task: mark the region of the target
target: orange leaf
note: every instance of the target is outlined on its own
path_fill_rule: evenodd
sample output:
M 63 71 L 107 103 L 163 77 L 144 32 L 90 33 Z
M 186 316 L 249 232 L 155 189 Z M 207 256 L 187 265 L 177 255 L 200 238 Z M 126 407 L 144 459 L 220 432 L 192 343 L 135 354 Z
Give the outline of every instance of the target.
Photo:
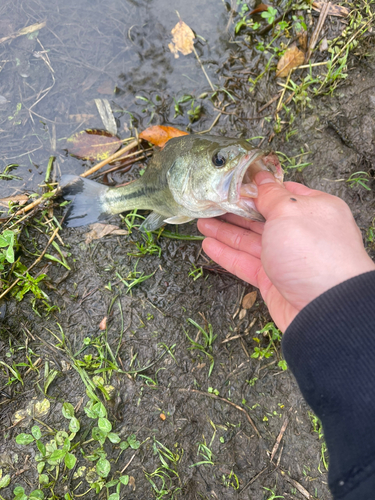
M 160 147 L 164 147 L 164 146 L 169 139 L 185 135 L 188 135 L 188 133 L 180 130 L 173 127 L 167 126 L 161 126 L 157 125 L 149 127 L 142 132 L 139 136 L 140 138 Z
M 252 16 L 251 15 L 259 13 L 265 11 L 267 11 L 269 6 L 265 4 L 261 3 L 259 5 L 248 14 L 248 15 Z
M 102 331 L 106 330 L 107 326 L 107 316 L 105 316 L 101 321 L 99 325 L 99 329 Z
M 350 9 L 347 8 L 340 5 L 335 4 L 331 4 L 328 11 L 328 15 L 340 17 L 346 17 L 350 14 Z M 326 2 L 320 1 L 314 1 L 312 4 L 313 9 L 319 12 L 320 12 L 323 6 Z
M 286 77 L 291 69 L 295 68 L 299 66 L 304 62 L 305 58 L 305 54 L 301 50 L 296 47 L 298 46 L 289 47 L 279 61 L 277 66 L 277 70 L 276 77 Z
M 117 137 L 104 130 L 92 129 L 87 129 L 74 134 L 69 138 L 67 139 L 68 145 L 67 149 L 70 154 L 80 159 L 95 161 L 101 161 L 109 157 L 121 147 L 122 141 Z

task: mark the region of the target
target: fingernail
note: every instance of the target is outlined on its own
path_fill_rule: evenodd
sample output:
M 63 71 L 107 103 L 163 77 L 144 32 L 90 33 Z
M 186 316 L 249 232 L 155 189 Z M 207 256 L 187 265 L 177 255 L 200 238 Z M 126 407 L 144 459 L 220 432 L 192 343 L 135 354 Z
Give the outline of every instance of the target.
M 270 183 L 276 183 L 276 179 L 275 179 L 274 175 L 269 172 L 263 171 L 256 173 L 255 179 L 254 179 L 256 184 L 259 186 Z

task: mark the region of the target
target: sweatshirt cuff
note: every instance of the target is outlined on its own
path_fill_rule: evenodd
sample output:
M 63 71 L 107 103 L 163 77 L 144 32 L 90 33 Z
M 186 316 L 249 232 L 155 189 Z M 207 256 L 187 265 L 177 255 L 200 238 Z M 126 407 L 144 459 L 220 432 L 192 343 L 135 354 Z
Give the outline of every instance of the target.
M 329 485 L 335 498 L 349 500 L 368 497 L 359 494 L 367 483 L 373 495 L 375 479 L 375 308 L 375 270 L 355 277 L 332 288 L 307 305 L 295 318 L 284 334 L 282 344 L 284 356 L 299 385 L 302 394 L 317 416 L 321 419 L 330 458 L 329 477 Z

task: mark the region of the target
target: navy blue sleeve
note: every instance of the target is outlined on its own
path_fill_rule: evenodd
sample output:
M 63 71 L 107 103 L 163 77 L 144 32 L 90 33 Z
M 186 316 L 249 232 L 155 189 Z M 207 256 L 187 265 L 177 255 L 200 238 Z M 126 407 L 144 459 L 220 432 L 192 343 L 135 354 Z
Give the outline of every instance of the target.
M 375 271 L 363 274 L 344 282 L 321 295 L 305 307 L 295 318 L 284 334 L 282 344 L 284 356 L 297 381 L 303 395 L 312 409 L 322 422 L 329 455 L 329 485 L 335 500 L 374 500 L 375 496 Z

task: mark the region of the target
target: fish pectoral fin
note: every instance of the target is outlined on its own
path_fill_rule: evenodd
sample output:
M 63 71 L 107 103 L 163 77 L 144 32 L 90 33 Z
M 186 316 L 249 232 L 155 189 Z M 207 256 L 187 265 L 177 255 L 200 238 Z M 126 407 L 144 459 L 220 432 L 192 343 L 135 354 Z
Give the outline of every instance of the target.
M 161 227 L 164 223 L 164 217 L 166 216 L 161 215 L 156 212 L 151 212 L 149 215 L 141 225 L 140 228 L 141 231 L 152 231 L 157 229 Z
M 194 217 L 193 217 L 181 215 L 179 216 L 175 216 L 165 219 L 164 218 L 164 223 L 173 224 L 183 224 L 188 222 L 194 220 Z

